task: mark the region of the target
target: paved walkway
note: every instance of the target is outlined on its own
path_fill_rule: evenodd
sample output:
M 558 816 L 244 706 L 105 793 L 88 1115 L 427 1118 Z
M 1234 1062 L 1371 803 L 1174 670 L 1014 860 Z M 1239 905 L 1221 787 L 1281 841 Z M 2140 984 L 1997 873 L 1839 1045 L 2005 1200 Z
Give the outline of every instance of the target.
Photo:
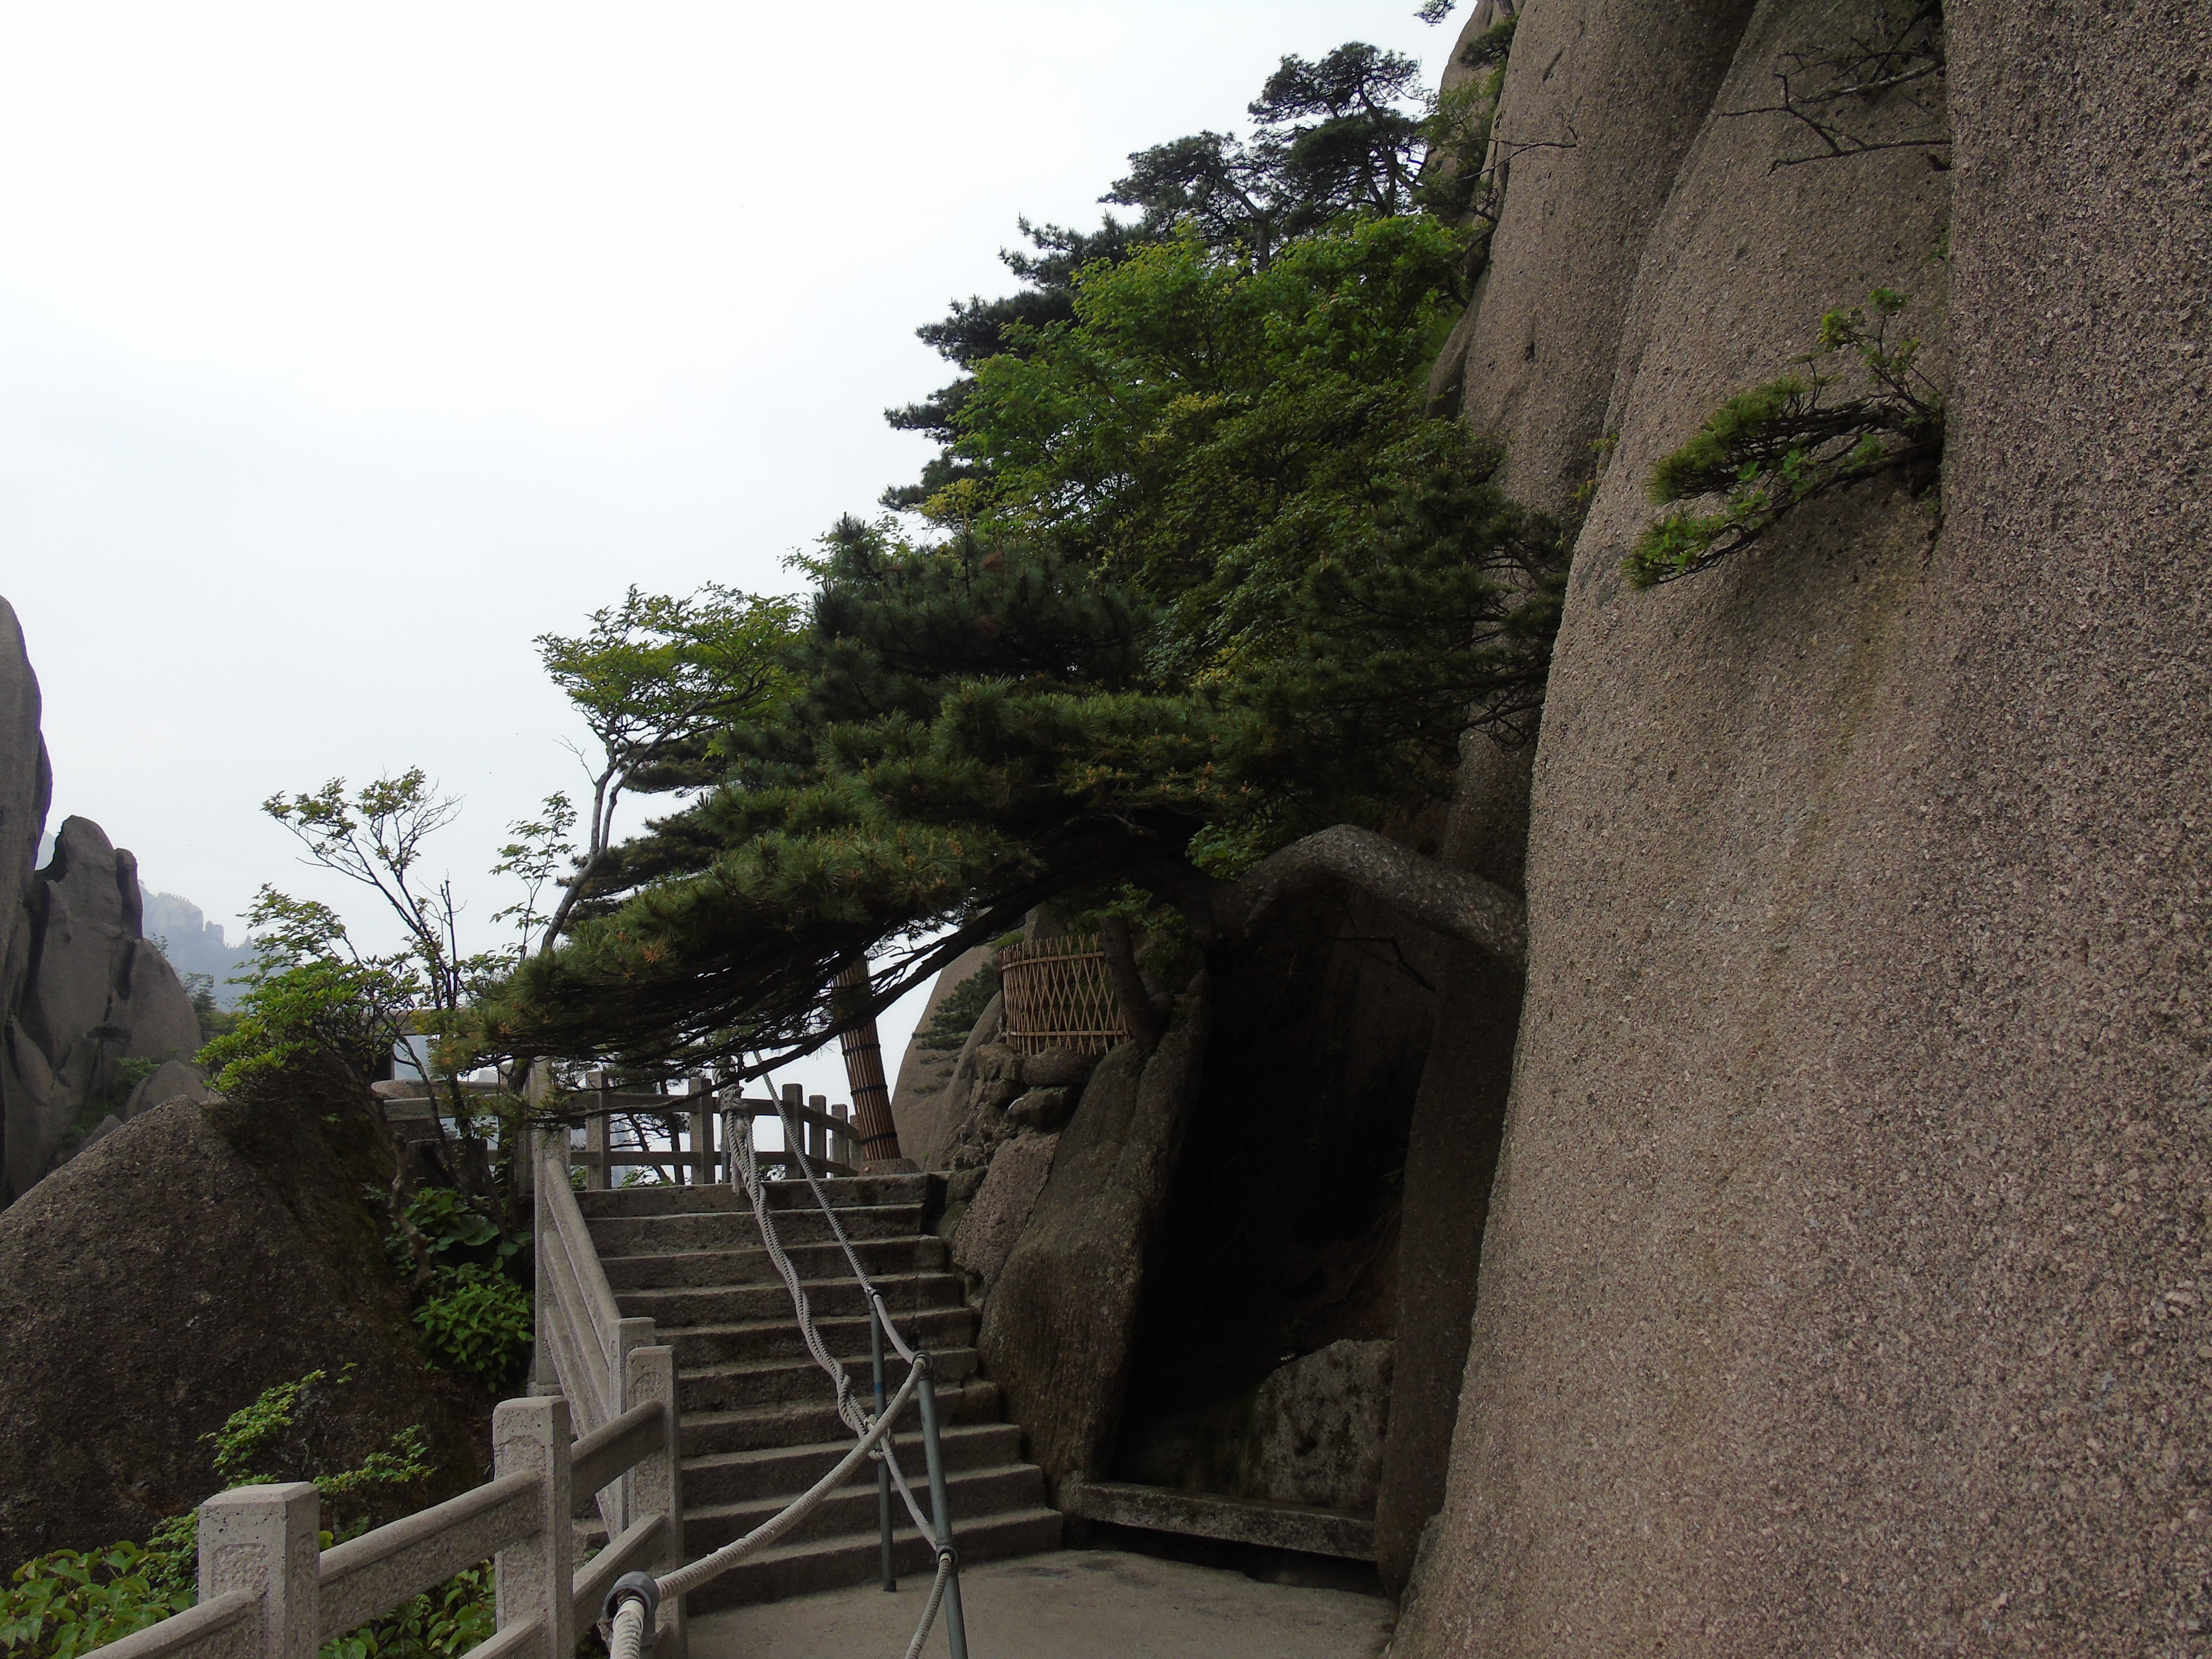
M 972 1659 L 1374 1659 L 1385 1644 L 1390 1608 L 1382 1600 L 1343 1590 L 1273 1586 L 1229 1571 L 1113 1551 L 1066 1551 L 973 1567 L 962 1574 Z M 692 1659 L 899 1659 L 923 1608 L 930 1580 L 903 1578 L 895 1595 L 872 1587 L 836 1591 L 702 1616 L 691 1624 Z M 924 1652 L 944 1656 L 950 1652 L 941 1617 Z

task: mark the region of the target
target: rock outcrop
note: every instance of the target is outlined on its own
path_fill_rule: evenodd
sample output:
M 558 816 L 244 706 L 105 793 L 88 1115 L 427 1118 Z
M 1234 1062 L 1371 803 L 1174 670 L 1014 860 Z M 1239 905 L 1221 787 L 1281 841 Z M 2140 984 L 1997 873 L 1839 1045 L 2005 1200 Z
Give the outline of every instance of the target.
M 319 1370 L 333 1379 L 354 1368 L 313 1425 L 313 1450 L 327 1469 L 352 1468 L 404 1426 L 420 1425 L 441 1475 L 425 1488 L 392 1495 L 402 1510 L 473 1483 L 486 1443 L 478 1401 L 425 1368 L 399 1291 L 382 1258 L 376 1218 L 357 1201 L 360 1183 L 389 1179 L 389 1156 L 364 1116 L 313 1109 L 173 1103 L 155 1107 L 98 1140 L 0 1215 L 0 1570 L 40 1553 L 137 1537 L 224 1486 L 204 1437 L 266 1389 Z
M 2212 441 L 2212 15 L 2182 0 L 1947 7 L 1954 171 L 1909 147 L 1777 168 L 1790 118 L 1771 112 L 1778 70 L 1865 21 L 1828 0 L 1656 7 L 1621 0 L 1536 0 L 1516 39 L 1498 131 L 1538 138 L 1542 112 L 1565 112 L 1583 158 L 1516 156 L 1474 339 L 1542 343 L 1555 301 L 1504 280 L 1516 268 L 1571 286 L 1591 264 L 1631 271 L 1613 341 L 1584 330 L 1562 375 L 1603 374 L 1614 453 L 1583 526 L 1534 775 L 1527 869 L 1531 957 L 1443 1510 L 1421 1551 L 1392 1651 L 1409 1656 L 2206 1651 L 2212 1549 L 2201 1354 L 2212 1351 L 2212 1042 L 2205 1036 L 2212 668 L 2201 591 Z M 1766 544 L 1694 579 L 1639 592 L 1620 578 L 1652 465 L 1731 393 L 1785 369 L 1821 312 L 1899 289 L 1949 398 L 1940 520 L 1899 485 L 1869 483 L 1803 511 Z M 1510 411 L 1516 483 L 1538 495 L 1589 429 L 1587 397 L 1526 380 L 1508 351 L 1469 349 L 1463 398 Z
M 977 1346 L 988 1374 L 1000 1382 L 1012 1417 L 1024 1425 L 1029 1455 L 1054 1486 L 1068 1475 L 1104 1469 L 1126 1394 L 1146 1266 L 1156 1243 L 1205 1051 L 1208 1005 L 1202 976 L 1181 1000 L 1176 1022 L 1152 1051 L 1125 1042 L 1100 1060 L 1050 1158 L 1049 1172 L 1000 1273 L 986 1308 Z
M 113 848 L 98 825 L 77 817 L 64 820 L 46 868 L 33 867 L 51 797 L 51 774 L 40 728 L 40 694 L 14 612 L 0 599 L 0 1203 L 13 1202 L 107 1115 L 126 1111 L 142 1070 L 191 1057 L 201 1047 L 198 1018 L 177 975 L 142 933 L 141 891 L 133 855 Z

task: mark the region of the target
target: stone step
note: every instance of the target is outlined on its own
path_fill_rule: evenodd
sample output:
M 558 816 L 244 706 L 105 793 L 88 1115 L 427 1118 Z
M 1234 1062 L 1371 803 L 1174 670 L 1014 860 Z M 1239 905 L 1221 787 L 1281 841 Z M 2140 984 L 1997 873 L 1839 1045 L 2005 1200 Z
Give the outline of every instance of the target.
M 742 1562 L 685 1598 L 687 1610 L 694 1615 L 823 1590 L 878 1582 L 881 1545 L 871 1515 L 867 1531 L 776 1546 Z M 1060 1547 L 1063 1523 L 1058 1512 L 1039 1507 L 995 1515 L 964 1525 L 955 1522 L 955 1541 L 963 1565 L 1054 1550 Z M 900 1578 L 899 1595 L 919 1621 L 935 1570 L 934 1547 L 908 1523 L 894 1532 L 894 1564 Z M 944 1641 L 941 1616 L 929 1650 L 939 1651 Z
M 852 1441 L 847 1439 L 686 1458 L 683 1468 L 683 1489 L 687 1510 L 763 1499 L 787 1502 L 826 1473 L 848 1452 Z M 1018 1426 L 1002 1422 L 940 1426 L 940 1451 L 948 1473 L 1020 1464 L 1020 1432 Z M 892 1437 L 900 1467 L 926 1505 L 927 1468 L 922 1436 L 917 1429 Z M 876 1464 L 864 1460 L 848 1484 L 876 1492 Z
M 800 1327 L 787 1310 L 786 1317 L 726 1324 L 658 1328 L 656 1340 L 672 1346 L 679 1374 L 722 1364 L 805 1356 L 808 1351 Z M 908 1345 L 935 1349 L 965 1346 L 974 1340 L 978 1316 L 963 1304 L 931 1310 L 897 1321 Z M 870 1321 L 857 1315 L 815 1318 L 815 1328 L 830 1352 L 842 1359 L 860 1356 L 856 1377 L 872 1379 Z M 886 1355 L 891 1387 L 905 1375 L 904 1366 L 893 1351 Z
M 804 1446 L 833 1440 L 844 1431 L 823 1378 L 818 1399 L 777 1406 L 732 1410 L 685 1412 L 681 1415 L 682 1452 L 686 1460 L 749 1450 Z M 996 1424 L 1001 1416 L 1001 1400 L 995 1382 L 972 1377 L 963 1382 L 939 1385 L 937 1395 L 941 1425 Z M 872 1389 L 867 1371 L 855 1371 L 855 1381 Z
M 704 1212 L 751 1213 L 750 1203 L 742 1188 L 722 1182 L 701 1185 L 641 1185 L 576 1194 L 586 1220 L 605 1218 L 630 1218 Z M 848 1208 L 922 1204 L 927 1192 L 928 1176 L 917 1175 L 823 1179 L 823 1194 L 841 1213 Z M 780 1212 L 817 1208 L 815 1196 L 803 1181 L 769 1182 L 768 1192 L 770 1210 Z
M 750 1211 L 687 1211 L 670 1214 L 603 1217 L 588 1222 L 592 1240 L 603 1262 L 625 1255 L 699 1249 L 730 1250 L 763 1247 L 756 1221 Z M 837 1212 L 837 1219 L 849 1239 L 913 1238 L 922 1234 L 921 1207 L 918 1203 L 867 1206 Z M 777 1218 L 778 1241 L 786 1247 L 835 1241 L 827 1215 L 811 1209 L 794 1212 Z
M 726 1363 L 678 1372 L 678 1411 L 686 1419 L 694 1412 L 732 1411 L 800 1403 L 832 1398 L 829 1377 L 809 1358 Z M 939 1384 L 966 1381 L 975 1370 L 976 1355 L 973 1347 L 958 1347 L 932 1353 Z M 848 1352 L 836 1355 L 857 1384 L 872 1389 L 868 1357 Z M 894 1389 L 903 1378 L 903 1369 L 894 1368 L 886 1382 Z
M 956 1543 L 960 1543 L 967 1524 L 1000 1515 L 1044 1506 L 1045 1492 L 1042 1472 L 1034 1465 L 1012 1462 L 947 1472 L 946 1485 Z M 686 1494 L 684 1528 L 686 1556 L 696 1559 L 749 1533 L 774 1517 L 805 1490 L 803 1486 L 769 1497 L 722 1503 L 693 1504 Z M 873 1530 L 878 1527 L 878 1496 L 872 1483 L 841 1486 L 797 1523 L 784 1538 L 791 1542 Z M 926 1515 L 931 1508 L 926 1478 L 917 1464 L 902 1457 L 901 1465 Z M 895 1516 L 905 1515 L 904 1505 L 894 1492 Z
M 625 1290 L 617 1294 L 619 1310 L 625 1316 L 652 1316 L 661 1329 L 795 1317 L 788 1291 L 781 1279 L 763 1283 Z M 963 1305 L 962 1280 L 950 1273 L 878 1277 L 872 1281 L 902 1333 L 912 1312 Z M 810 1306 L 817 1318 L 866 1315 L 867 1304 L 859 1283 L 848 1278 L 801 1281 Z
M 714 1288 L 757 1284 L 781 1284 L 774 1262 L 756 1240 L 750 1248 L 653 1250 L 637 1255 L 601 1257 L 610 1286 L 616 1291 L 689 1286 Z M 945 1271 L 950 1261 L 945 1242 L 931 1235 L 916 1237 L 854 1240 L 854 1253 L 869 1275 L 878 1279 L 898 1275 Z M 786 1255 L 803 1280 L 835 1279 L 850 1271 L 842 1250 L 833 1241 L 787 1245 Z

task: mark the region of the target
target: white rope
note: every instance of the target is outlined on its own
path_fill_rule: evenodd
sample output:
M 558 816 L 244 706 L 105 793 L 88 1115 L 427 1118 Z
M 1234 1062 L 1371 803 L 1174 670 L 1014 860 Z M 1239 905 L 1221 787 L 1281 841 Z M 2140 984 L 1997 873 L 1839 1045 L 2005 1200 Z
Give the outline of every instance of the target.
M 610 1659 L 640 1659 L 644 1632 L 645 1601 L 633 1593 L 624 1599 L 614 1616 L 609 1643 Z
M 937 1574 L 921 1621 L 905 1652 L 904 1659 L 918 1659 L 941 1605 L 955 1559 L 953 1553 L 948 1550 L 939 1553 Z
M 839 1462 L 801 1497 L 753 1531 L 705 1557 L 656 1580 L 656 1589 L 664 1599 L 685 1595 L 716 1577 L 751 1553 L 771 1544 L 799 1522 L 845 1480 L 889 1433 L 898 1413 L 912 1396 L 927 1366 L 915 1367 L 881 1415 Z
M 766 1248 L 792 1297 L 805 1341 L 818 1365 L 830 1376 L 836 1392 L 839 1416 L 857 1435 L 866 1431 L 869 1420 L 852 1379 L 821 1339 L 812 1320 L 810 1303 L 794 1267 L 782 1249 L 767 1203 L 766 1185 L 759 1177 L 758 1154 L 750 1119 L 732 1115 L 735 1134 L 725 1136 L 734 1152 L 733 1164 L 751 1203 Z M 924 1536 L 935 1540 L 935 1529 L 918 1504 L 891 1445 L 886 1443 L 876 1455 L 889 1469 L 895 1485 L 915 1526 Z M 862 1282 L 894 1343 L 911 1366 L 916 1356 L 898 1337 L 873 1286 Z M 787 1146 L 792 1139 L 787 1121 L 785 1125 Z M 818 1184 L 812 1188 L 820 1200 Z
M 911 1363 L 915 1352 L 908 1345 L 891 1320 L 882 1297 L 865 1271 L 803 1151 L 804 1135 L 795 1133 L 781 1099 L 771 1088 L 771 1097 L 784 1133 L 787 1152 L 799 1170 L 830 1228 L 868 1302 L 875 1308 L 890 1341 L 902 1358 Z

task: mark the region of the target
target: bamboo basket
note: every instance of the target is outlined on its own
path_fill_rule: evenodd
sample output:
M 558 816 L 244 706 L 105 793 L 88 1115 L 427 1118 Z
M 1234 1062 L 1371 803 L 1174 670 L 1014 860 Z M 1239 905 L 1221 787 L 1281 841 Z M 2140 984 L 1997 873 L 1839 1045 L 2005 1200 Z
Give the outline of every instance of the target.
M 1103 1054 L 1127 1035 L 1106 968 L 1103 950 L 1096 938 L 1064 938 L 1013 945 L 1001 951 L 995 960 L 1002 996 L 1002 1040 L 1019 1054 L 1036 1054 L 1052 1048 L 1066 1048 L 1086 1054 Z

